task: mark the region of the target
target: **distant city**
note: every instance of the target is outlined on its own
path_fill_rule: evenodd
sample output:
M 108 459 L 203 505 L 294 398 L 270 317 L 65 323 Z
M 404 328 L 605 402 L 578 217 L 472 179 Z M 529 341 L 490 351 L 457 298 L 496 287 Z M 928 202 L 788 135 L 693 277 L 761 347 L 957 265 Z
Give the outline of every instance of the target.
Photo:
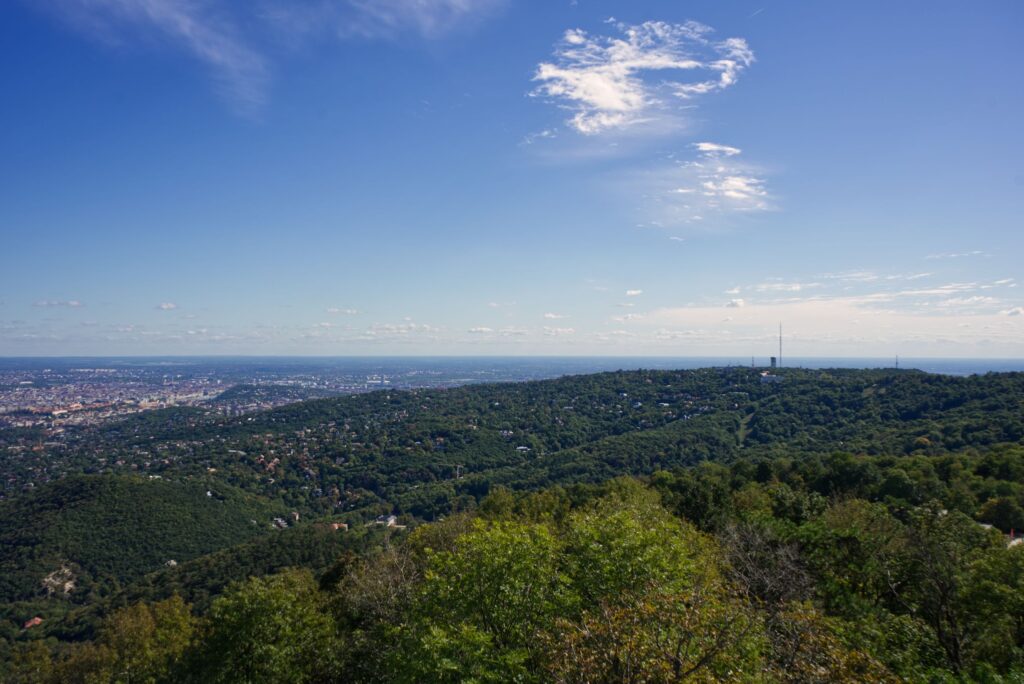
M 744 365 L 769 366 L 773 359 L 670 357 L 392 357 L 265 357 L 188 358 L 184 357 L 62 358 L 0 358 L 0 428 L 46 428 L 59 432 L 65 427 L 96 425 L 149 410 L 174 407 L 201 407 L 226 415 L 239 415 L 309 399 L 355 394 L 384 389 L 443 388 L 483 382 L 513 382 L 560 377 L 566 375 L 639 368 L 662 369 Z M 972 359 L 790 359 L 787 364 L 810 368 L 844 367 L 865 368 L 897 366 L 953 375 L 964 375 L 997 371 L 1024 371 L 1024 361 Z

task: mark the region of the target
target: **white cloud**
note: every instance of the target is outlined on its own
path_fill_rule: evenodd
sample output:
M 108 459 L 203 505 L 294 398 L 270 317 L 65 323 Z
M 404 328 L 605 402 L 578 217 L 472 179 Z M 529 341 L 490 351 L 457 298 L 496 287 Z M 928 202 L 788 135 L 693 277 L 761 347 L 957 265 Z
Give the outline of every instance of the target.
M 631 289 L 625 291 L 625 296 L 630 297 L 634 297 L 639 296 L 643 294 L 643 289 Z
M 330 314 L 343 315 L 356 315 L 360 312 L 354 308 L 329 307 L 325 311 Z
M 550 128 L 547 129 L 544 129 L 538 132 L 527 134 L 522 140 L 520 144 L 523 145 L 531 145 L 539 140 L 557 138 L 557 130 Z
M 566 316 L 561 314 L 553 313 L 547 313 L 543 314 L 543 319 L 553 320 L 557 320 L 566 318 Z
M 709 142 L 698 142 L 693 145 L 698 151 L 708 156 L 735 156 L 740 154 L 741 150 L 735 147 Z
M 767 282 L 756 285 L 754 289 L 759 292 L 799 292 L 806 289 L 810 289 L 820 287 L 820 283 L 778 282 Z
M 575 329 L 570 327 L 565 328 L 559 327 L 549 327 L 545 326 L 543 329 L 545 335 L 550 336 L 563 336 L 575 334 Z
M 741 288 L 738 286 L 732 288 L 725 291 L 723 292 L 726 294 L 732 294 L 730 295 L 738 294 L 741 292 Z
M 1016 307 L 1000 312 L 1002 315 L 1009 316 L 1024 316 L 1024 307 Z
M 955 293 L 973 292 L 981 288 L 978 283 L 969 282 L 967 283 L 950 283 L 930 288 L 897 291 L 891 294 L 898 296 L 915 296 L 919 297 L 938 296 L 948 296 Z
M 632 174 L 625 184 L 625 188 L 630 194 L 643 196 L 650 225 L 657 227 L 677 227 L 709 224 L 713 228 L 718 226 L 710 220 L 732 214 L 765 211 L 772 208 L 772 200 L 764 176 L 757 168 L 739 159 L 740 149 L 712 143 L 700 143 L 695 146 L 699 152 L 698 158 L 686 161 L 676 161 Z
M 551 98 L 574 114 L 567 123 L 579 132 L 588 135 L 612 129 L 619 129 L 649 120 L 655 112 L 666 109 L 670 100 L 686 100 L 698 95 L 726 88 L 735 83 L 740 73 L 755 60 L 744 39 L 737 38 L 715 41 L 710 40 L 711 28 L 693 21 L 680 24 L 652 21 L 634 25 L 609 21 L 622 35 L 617 37 L 596 36 L 579 29 L 567 30 L 555 51 L 553 61 L 539 64 L 533 79 L 541 83 L 532 94 Z M 687 74 L 697 75 L 697 80 L 683 81 Z
M 493 333 L 494 331 L 491 327 L 480 327 L 473 327 L 468 330 L 469 333 L 478 334 L 484 334 Z
M 757 209 L 764 208 L 763 198 L 768 197 L 763 180 L 752 176 L 729 175 L 717 173 L 700 183 L 704 195 L 709 198 L 729 200 L 740 206 Z
M 978 295 L 969 297 L 955 297 L 942 300 L 937 303 L 938 306 L 949 307 L 975 307 L 981 305 L 990 305 L 997 304 L 999 300 L 992 297 Z
M 386 340 L 431 339 L 443 329 L 427 324 L 421 324 L 413 322 L 407 321 L 399 324 L 383 323 L 374 323 L 354 339 L 363 340 Z
M 674 330 L 663 328 L 654 331 L 653 336 L 655 340 L 664 341 L 686 340 L 690 341 L 701 340 L 707 341 L 713 339 L 713 334 L 706 330 L 701 329 L 689 330 Z
M 952 253 L 943 253 L 931 254 L 925 257 L 925 258 L 929 260 L 952 259 L 970 257 L 990 257 L 992 254 L 979 250 L 973 250 L 969 251 Z
M 871 282 L 879 280 L 880 276 L 874 272 L 863 270 L 848 271 L 835 273 L 826 273 L 821 275 L 822 278 L 853 282 Z
M 746 304 L 745 300 L 741 298 L 737 298 L 729 301 L 726 305 L 727 308 L 743 308 Z
M 84 306 L 84 303 L 78 300 L 50 300 L 45 299 L 41 300 L 38 300 L 33 303 L 33 306 L 43 308 L 80 308 Z
M 603 331 L 599 331 L 592 334 L 593 338 L 601 342 L 612 342 L 627 339 L 636 338 L 637 334 L 629 331 L 618 329 L 619 330 Z
M 162 302 L 156 306 L 157 309 L 165 311 L 173 310 L 178 308 L 177 304 L 170 302 Z

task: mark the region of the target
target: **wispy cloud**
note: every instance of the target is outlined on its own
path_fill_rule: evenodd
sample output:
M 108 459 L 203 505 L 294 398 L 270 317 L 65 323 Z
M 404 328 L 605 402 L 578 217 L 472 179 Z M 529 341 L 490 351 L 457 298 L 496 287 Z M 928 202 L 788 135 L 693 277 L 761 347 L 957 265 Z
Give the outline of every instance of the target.
M 952 297 L 940 300 L 936 304 L 937 306 L 950 309 L 965 309 L 972 310 L 980 308 L 989 308 L 1000 303 L 999 299 L 993 297 L 980 295 L 976 295 L 968 297 Z
M 763 198 L 767 196 L 763 180 L 751 176 L 731 175 L 723 175 L 716 173 L 701 182 L 701 192 L 704 196 L 718 200 L 728 200 L 749 208 L 756 209 L 764 208 Z
M 627 185 L 631 192 L 643 195 L 650 226 L 663 228 L 693 226 L 718 227 L 714 220 L 730 215 L 766 211 L 773 208 L 773 201 L 762 173 L 757 168 L 742 161 L 740 148 L 703 141 L 692 146 L 697 152 L 697 158 L 684 161 L 677 161 L 634 173 L 631 181 Z
M 45 299 L 41 300 L 38 300 L 33 303 L 33 306 L 43 308 L 79 308 L 85 306 L 84 303 L 78 300 L 54 300 Z
M 434 325 L 417 323 L 408 320 L 402 323 L 374 323 L 361 333 L 349 339 L 355 340 L 368 341 L 387 340 L 398 341 L 415 339 L 420 340 L 430 340 L 435 338 L 443 329 Z
M 732 308 L 776 306 L 839 300 L 866 310 L 881 310 L 933 315 L 953 313 L 992 315 L 1006 310 L 1007 302 L 996 293 L 1008 293 L 1015 282 L 1011 277 L 989 281 L 951 282 L 922 286 L 917 283 L 919 274 L 903 274 L 887 275 L 864 271 L 852 271 L 838 274 L 820 274 L 815 281 L 799 281 L 772 277 L 761 283 L 728 289 L 726 294 L 738 294 L 741 290 L 749 294 L 745 299 L 734 298 L 725 305 Z
M 356 37 L 369 39 L 392 38 L 411 32 L 428 39 L 438 38 L 464 25 L 477 21 L 505 4 L 505 0 L 264 0 L 261 14 L 279 29 L 291 35 L 331 35 L 346 38 Z
M 545 326 L 543 329 L 545 335 L 550 336 L 566 336 L 575 334 L 575 329 L 570 327 L 551 327 Z
M 146 34 L 168 41 L 210 69 L 221 90 L 235 105 L 244 110 L 252 110 L 264 102 L 267 67 L 265 58 L 249 45 L 238 28 L 239 21 L 228 9 L 226 3 L 210 2 L 201 3 L 176 0 L 54 0 L 44 4 L 62 20 L 81 32 L 104 43 L 124 44 L 147 38 Z
M 581 29 L 568 29 L 556 47 L 553 61 L 540 63 L 533 78 L 539 84 L 532 94 L 549 98 L 573 114 L 567 124 L 582 134 L 589 135 L 631 126 L 653 119 L 657 114 L 670 116 L 673 108 L 696 96 L 727 88 L 736 82 L 741 72 L 754 61 L 754 55 L 743 38 L 711 39 L 712 28 L 693 21 L 681 24 L 653 21 L 635 25 L 609 20 L 609 24 L 619 32 L 617 36 L 593 35 Z
M 873 271 L 861 270 L 846 271 L 831 273 L 823 273 L 820 277 L 827 279 L 858 283 L 864 283 L 877 281 L 882 277 Z
M 793 282 L 766 282 L 755 285 L 754 289 L 759 292 L 800 292 L 804 290 L 821 287 L 820 283 L 813 282 L 809 283 Z
M 634 297 L 639 296 L 643 294 L 643 289 L 630 289 L 625 291 L 625 296 L 630 297 Z
M 547 128 L 540 131 L 528 134 L 524 136 L 520 143 L 522 145 L 531 145 L 540 140 L 556 138 L 557 136 L 557 131 L 552 128 Z
M 606 331 L 599 331 L 591 334 L 593 338 L 600 342 L 615 342 L 629 339 L 637 337 L 636 333 L 619 329 Z
M 265 102 L 276 49 L 283 45 L 307 44 L 312 37 L 379 39 L 395 39 L 410 32 L 427 39 L 434 39 L 503 5 L 505 0 L 259 0 L 237 3 L 226 0 L 53 0 L 35 3 L 88 37 L 108 45 L 152 45 L 154 40 L 170 44 L 207 67 L 217 83 L 219 91 L 243 114 L 255 114 Z
M 326 309 L 326 313 L 337 315 L 355 315 L 360 314 L 358 310 L 354 308 L 338 307 L 330 307 Z
M 543 318 L 549 320 L 557 320 L 566 318 L 566 316 L 562 314 L 552 313 L 551 312 L 543 314 Z
M 709 142 L 698 142 L 693 145 L 701 153 L 710 156 L 723 156 L 727 157 L 741 154 L 741 149 L 735 147 Z
M 165 311 L 174 310 L 178 308 L 178 304 L 171 302 L 163 302 L 154 307 L 160 310 Z
M 937 253 L 928 255 L 924 258 L 931 260 L 953 259 L 971 257 L 990 257 L 990 254 L 981 250 L 972 250 L 970 251 L 947 253 Z
M 725 205 L 738 210 L 751 210 L 766 209 L 768 194 L 763 179 L 752 174 L 743 167 L 730 160 L 740 154 L 741 150 L 735 147 L 705 142 L 694 145 L 702 157 L 702 161 L 692 162 L 686 166 L 694 171 L 698 182 L 694 185 L 681 185 L 676 192 L 684 195 L 696 192 L 705 197 L 709 208 Z

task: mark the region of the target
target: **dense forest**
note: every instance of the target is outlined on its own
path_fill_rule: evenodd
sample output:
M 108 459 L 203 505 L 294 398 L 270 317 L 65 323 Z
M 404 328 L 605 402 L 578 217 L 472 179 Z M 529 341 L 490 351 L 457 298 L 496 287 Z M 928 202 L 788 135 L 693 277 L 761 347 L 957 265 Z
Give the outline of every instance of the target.
M 195 409 L 160 411 L 71 435 L 60 447 L 38 447 L 36 434 L 7 434 L 0 464 L 7 493 L 0 505 L 0 630 L 4 678 L 15 682 L 198 681 L 322 682 L 365 681 L 837 681 L 1024 681 L 1024 473 L 1024 374 L 998 374 L 957 378 L 906 371 L 781 371 L 768 379 L 752 369 L 724 368 L 681 372 L 619 372 L 527 383 L 402 392 L 308 401 L 237 419 Z

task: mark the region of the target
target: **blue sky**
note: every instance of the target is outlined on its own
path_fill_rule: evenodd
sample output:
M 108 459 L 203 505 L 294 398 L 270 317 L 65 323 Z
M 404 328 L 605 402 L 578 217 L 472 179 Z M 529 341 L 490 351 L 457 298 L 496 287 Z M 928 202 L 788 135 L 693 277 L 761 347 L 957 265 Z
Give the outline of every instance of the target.
M 1023 40 L 1024 6 L 1018 2 L 636 2 L 475 0 L 25 0 L 0 4 L 0 354 L 437 354 L 768 355 L 780 320 L 793 356 L 930 356 L 1019 357 L 1024 355 L 1024 230 Z

